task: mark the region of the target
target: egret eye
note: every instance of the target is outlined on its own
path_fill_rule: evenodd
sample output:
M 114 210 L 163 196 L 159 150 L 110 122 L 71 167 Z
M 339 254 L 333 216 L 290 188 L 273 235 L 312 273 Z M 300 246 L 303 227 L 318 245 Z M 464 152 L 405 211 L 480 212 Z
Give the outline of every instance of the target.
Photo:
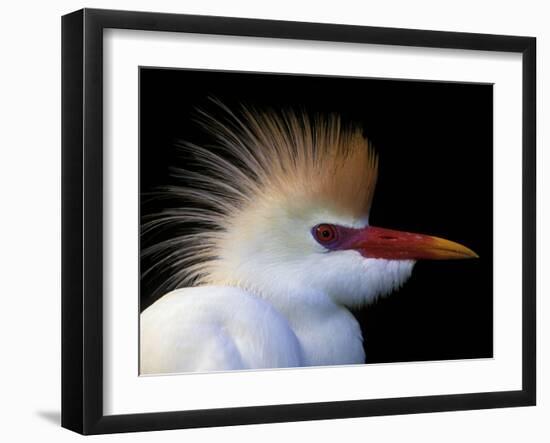
M 319 243 L 324 244 L 333 242 L 337 237 L 337 231 L 334 225 L 328 224 L 319 224 L 313 228 L 313 234 L 315 238 Z

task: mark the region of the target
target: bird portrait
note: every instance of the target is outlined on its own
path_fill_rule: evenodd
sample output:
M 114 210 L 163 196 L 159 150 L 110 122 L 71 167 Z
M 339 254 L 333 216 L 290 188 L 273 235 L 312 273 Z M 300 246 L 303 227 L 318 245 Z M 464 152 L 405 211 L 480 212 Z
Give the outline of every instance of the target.
M 370 306 L 403 286 L 414 272 L 415 263 L 426 261 L 477 259 L 478 255 L 466 245 L 424 232 L 408 232 L 397 226 L 371 225 L 371 213 L 382 159 L 391 169 L 391 158 L 379 159 L 376 149 L 366 136 L 362 126 L 342 119 L 338 113 L 308 113 L 298 108 L 264 109 L 243 105 L 232 107 L 216 100 L 219 111 L 215 116 L 198 109 L 195 121 L 208 136 L 209 143 L 180 142 L 178 149 L 188 152 L 187 163 L 173 171 L 175 184 L 162 188 L 153 198 L 172 198 L 186 203 L 144 217 L 140 235 L 153 237 L 168 228 L 171 236 L 150 242 L 142 252 L 150 264 L 141 272 L 145 276 L 163 269 L 165 277 L 158 289 L 161 296 L 140 314 L 140 372 L 145 375 L 158 374 L 363 364 L 368 362 L 368 339 L 352 311 Z M 185 186 L 177 185 L 177 177 L 185 177 Z

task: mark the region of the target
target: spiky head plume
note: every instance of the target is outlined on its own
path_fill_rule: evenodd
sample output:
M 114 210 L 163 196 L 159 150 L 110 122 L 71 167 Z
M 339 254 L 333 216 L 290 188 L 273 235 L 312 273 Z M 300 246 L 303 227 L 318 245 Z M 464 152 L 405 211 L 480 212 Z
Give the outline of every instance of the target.
M 170 274 L 157 292 L 161 293 L 180 287 L 214 282 L 212 276 L 223 254 L 224 239 L 243 216 L 258 207 L 289 202 L 300 205 L 320 205 L 357 219 L 368 217 L 377 178 L 377 158 L 370 144 L 359 127 L 344 124 L 336 114 L 310 117 L 307 113 L 290 110 L 280 111 L 261 111 L 245 106 L 234 112 L 218 101 L 223 118 L 215 118 L 202 111 L 198 111 L 198 122 L 212 138 L 212 146 L 202 146 L 189 142 L 181 143 L 180 148 L 190 151 L 198 168 L 174 170 L 174 178 L 183 177 L 192 185 L 164 187 L 161 193 L 180 200 L 182 206 L 145 217 L 142 227 L 142 237 L 170 227 L 182 233 L 147 247 L 142 252 L 153 264 L 143 275 L 162 270 Z

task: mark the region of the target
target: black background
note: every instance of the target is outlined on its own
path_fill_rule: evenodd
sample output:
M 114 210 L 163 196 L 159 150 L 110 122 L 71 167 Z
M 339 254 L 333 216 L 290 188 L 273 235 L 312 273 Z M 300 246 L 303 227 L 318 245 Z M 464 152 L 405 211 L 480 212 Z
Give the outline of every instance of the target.
M 217 113 L 207 97 L 214 97 L 231 107 L 243 103 L 262 108 L 299 108 L 311 113 L 337 112 L 345 120 L 361 124 L 378 152 L 380 160 L 379 178 L 370 217 L 371 225 L 436 235 L 459 242 L 471 248 L 481 256 L 478 260 L 418 262 L 409 281 L 398 291 L 355 313 L 363 328 L 368 363 L 492 357 L 493 341 L 492 241 L 493 235 L 492 202 L 492 142 L 493 98 L 492 85 L 265 74 L 147 68 L 140 68 L 140 186 L 142 215 L 157 211 L 171 202 L 151 202 L 146 195 L 161 185 L 174 184 L 169 168 L 186 162 L 185 154 L 175 147 L 178 141 L 209 142 L 208 138 L 192 120 L 197 107 Z M 165 276 L 159 273 L 141 280 L 141 308 L 145 308 L 158 296 L 153 293 Z M 142 247 L 156 241 L 158 237 L 142 238 Z M 142 258 L 141 268 L 145 269 L 151 264 Z

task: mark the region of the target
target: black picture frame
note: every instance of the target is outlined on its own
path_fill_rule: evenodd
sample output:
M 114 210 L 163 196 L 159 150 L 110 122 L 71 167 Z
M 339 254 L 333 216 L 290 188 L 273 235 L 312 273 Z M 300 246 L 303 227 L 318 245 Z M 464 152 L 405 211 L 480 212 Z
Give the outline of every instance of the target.
M 371 27 L 157 13 L 83 9 L 64 16 L 62 20 L 62 426 L 83 434 L 92 434 L 326 419 L 535 405 L 536 401 L 536 78 L 536 38 L 526 37 Z M 522 54 L 523 83 L 522 88 L 523 220 L 522 295 L 522 390 L 492 392 L 314 403 L 118 415 L 103 415 L 103 299 L 103 146 L 103 30 L 108 28 L 307 40 L 508 52 Z

